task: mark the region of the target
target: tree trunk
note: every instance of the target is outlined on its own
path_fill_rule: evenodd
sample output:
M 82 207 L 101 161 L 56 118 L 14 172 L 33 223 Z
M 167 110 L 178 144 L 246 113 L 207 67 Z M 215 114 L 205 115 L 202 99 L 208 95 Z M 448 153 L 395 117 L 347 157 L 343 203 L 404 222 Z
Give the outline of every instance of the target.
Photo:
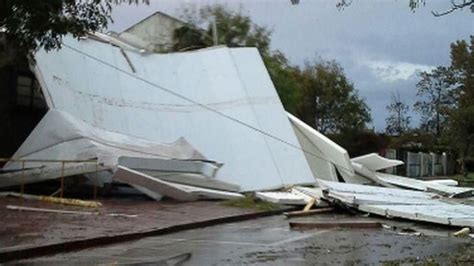
M 468 176 L 468 172 L 466 168 L 465 157 L 466 159 L 469 153 L 471 141 L 472 140 L 468 139 L 466 145 L 465 145 L 462 153 L 461 162 L 461 171 L 462 175 L 466 178 Z
M 0 68 L 13 64 L 16 61 L 18 53 L 18 50 L 12 42 L 8 40 L 8 38 L 5 33 L 0 33 Z

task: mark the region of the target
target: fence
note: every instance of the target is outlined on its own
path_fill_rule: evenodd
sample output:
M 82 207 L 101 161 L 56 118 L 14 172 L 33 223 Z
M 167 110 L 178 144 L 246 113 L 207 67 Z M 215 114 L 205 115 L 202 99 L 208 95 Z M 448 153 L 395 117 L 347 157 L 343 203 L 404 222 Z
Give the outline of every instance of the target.
M 387 149 L 385 152 L 385 158 L 402 160 L 405 164 L 399 167 L 393 167 L 385 171 L 388 173 L 411 177 L 439 176 L 450 175 L 454 174 L 455 166 L 455 162 L 452 157 L 445 153 L 440 154 L 432 153 L 426 153 L 420 152 L 416 153 L 407 151 L 391 149 Z

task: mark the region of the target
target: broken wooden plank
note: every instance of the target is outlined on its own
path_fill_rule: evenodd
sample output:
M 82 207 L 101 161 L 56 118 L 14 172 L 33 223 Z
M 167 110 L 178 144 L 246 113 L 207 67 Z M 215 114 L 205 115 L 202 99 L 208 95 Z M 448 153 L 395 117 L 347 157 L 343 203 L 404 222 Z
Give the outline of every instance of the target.
M 470 228 L 469 227 L 465 227 L 460 230 L 454 233 L 453 232 L 453 236 L 460 237 L 464 237 L 468 236 L 470 232 Z
M 326 208 L 322 208 L 314 209 L 306 211 L 296 211 L 282 213 L 288 218 L 305 216 L 309 216 L 314 214 L 323 213 L 334 211 L 334 208 L 330 207 Z
M 316 201 L 315 197 L 314 199 L 313 197 L 306 205 L 303 210 L 304 211 L 308 211 L 315 205 Z
M 25 211 L 39 212 L 52 213 L 64 214 L 85 215 L 98 215 L 101 213 L 97 212 L 80 211 L 64 210 L 57 209 L 43 208 L 29 207 L 12 205 L 8 205 L 7 204 L 6 209 L 12 210 Z M 134 214 L 110 213 L 107 213 L 106 216 L 119 217 L 134 218 L 139 216 Z
M 78 199 L 62 198 L 48 196 L 25 194 L 13 192 L 3 192 L 5 193 L 0 193 L 0 197 L 3 196 L 7 196 L 21 198 L 29 200 L 36 200 L 43 201 L 51 203 L 56 203 L 65 205 L 69 205 L 85 207 L 97 208 L 102 206 L 101 202 L 94 201 L 82 200 Z
M 360 221 L 356 222 L 348 221 L 347 222 L 341 221 L 331 221 L 327 222 L 290 222 L 289 224 L 291 229 L 314 229 L 341 228 L 356 228 L 360 229 L 367 228 L 382 228 L 382 224 L 380 222 L 368 221 Z
M 56 213 L 67 214 L 86 215 L 96 215 L 99 213 L 97 212 L 75 211 L 67 210 L 63 210 L 44 208 L 40 208 L 30 207 L 11 205 L 7 205 L 6 208 L 10 210 L 29 211 L 37 212 Z

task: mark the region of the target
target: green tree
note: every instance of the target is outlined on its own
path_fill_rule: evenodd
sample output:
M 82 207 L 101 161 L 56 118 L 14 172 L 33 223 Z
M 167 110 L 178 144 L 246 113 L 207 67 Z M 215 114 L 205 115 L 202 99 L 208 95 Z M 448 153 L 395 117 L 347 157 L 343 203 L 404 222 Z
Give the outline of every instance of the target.
M 264 62 L 281 100 L 286 110 L 291 113 L 296 114 L 301 100 L 302 94 L 302 90 L 301 85 L 299 79 L 299 69 L 289 64 L 288 60 L 283 53 L 279 51 L 276 51 L 272 53 L 263 54 Z
M 445 10 L 441 11 L 431 11 L 433 15 L 438 17 L 446 15 L 456 11 L 461 10 L 465 8 L 469 8 L 473 13 L 474 11 L 474 0 L 451 0 Z M 408 0 L 408 4 L 411 10 L 415 11 L 418 8 L 425 6 L 426 2 L 426 0 Z M 341 9 L 346 7 L 352 4 L 353 0 L 339 0 L 336 5 L 337 7 Z M 296 4 L 300 1 L 292 1 L 293 4 Z
M 341 66 L 334 61 L 325 61 L 319 60 L 311 63 L 307 63 L 300 74 L 300 81 L 302 85 L 302 101 L 299 107 L 298 116 L 308 124 L 322 133 L 340 133 L 344 131 L 357 131 L 365 128 L 366 123 L 371 121 L 369 109 L 363 100 L 359 96 L 352 83 L 347 79 Z
M 411 118 L 408 114 L 409 110 L 409 106 L 402 101 L 399 92 L 395 93 L 392 93 L 391 98 L 391 102 L 386 108 L 390 115 L 386 119 L 386 126 L 385 130 L 387 134 L 392 135 L 396 134 L 396 135 L 400 136 L 409 130 L 409 126 Z
M 42 47 L 48 50 L 60 47 L 62 37 L 67 34 L 71 34 L 75 37 L 79 37 L 90 31 L 97 31 L 106 27 L 111 19 L 111 10 L 115 4 L 127 3 L 129 4 L 141 2 L 148 3 L 148 0 L 91 0 L 87 1 L 83 0 L 44 0 L 40 1 L 22 0 L 0 0 L 0 26 L 6 34 L 7 38 L 4 42 L 3 47 L 0 51 L 0 57 L 8 56 L 10 59 L 12 53 L 24 53 Z M 9 63 L 4 60 L 3 64 Z
M 451 45 L 451 66 L 454 71 L 456 76 L 456 80 L 459 86 L 460 91 L 459 104 L 461 108 L 471 106 L 474 102 L 474 36 L 470 36 L 470 42 L 463 40 L 457 41 Z
M 451 13 L 455 11 L 461 10 L 465 8 L 469 8 L 473 13 L 474 11 L 474 0 L 451 0 L 448 7 L 443 11 L 432 11 L 433 16 L 443 16 Z M 426 4 L 426 0 L 409 0 L 409 5 L 412 10 L 416 10 L 415 9 L 425 5 Z
M 359 130 L 355 131 L 346 131 L 336 134 L 332 134 L 326 135 L 338 144 L 346 149 L 351 157 L 354 157 L 374 152 L 378 153 L 387 147 L 389 143 L 389 138 L 382 134 L 378 134 L 373 132 L 369 130 Z
M 474 36 L 470 36 L 470 42 L 462 40 L 451 44 L 451 66 L 455 72 L 456 79 L 459 90 L 459 96 L 457 106 L 449 111 L 449 129 L 447 133 L 452 144 L 459 152 L 460 157 L 462 161 L 462 169 L 465 175 L 467 173 L 464 162 L 467 157 L 473 153 L 474 139 Z
M 223 5 L 215 5 L 211 6 L 205 6 L 198 10 L 186 9 L 180 17 L 189 23 L 189 25 L 176 30 L 174 34 L 175 43 L 174 50 L 177 51 L 181 50 L 194 49 L 216 45 L 225 45 L 229 47 L 257 47 L 262 54 L 269 54 L 269 46 L 271 39 L 271 31 L 252 22 L 250 17 L 240 12 L 233 11 L 227 8 Z M 205 25 L 205 30 L 200 30 L 200 25 Z
M 421 79 L 416 86 L 417 88 L 417 96 L 419 99 L 414 106 L 414 110 L 421 114 L 421 127 L 439 138 L 447 123 L 448 115 L 448 110 L 452 109 L 456 104 L 456 99 L 457 89 L 454 71 L 450 68 L 440 66 L 429 72 L 421 72 L 420 75 Z

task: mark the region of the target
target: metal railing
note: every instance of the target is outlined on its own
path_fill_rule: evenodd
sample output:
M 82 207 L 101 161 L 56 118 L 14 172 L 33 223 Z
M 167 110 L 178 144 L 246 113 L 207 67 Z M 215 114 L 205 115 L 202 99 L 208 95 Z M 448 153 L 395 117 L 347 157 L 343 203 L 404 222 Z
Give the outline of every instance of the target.
M 64 197 L 64 184 L 65 170 L 66 164 L 89 163 L 94 163 L 96 167 L 95 173 L 97 174 L 99 171 L 99 163 L 97 158 L 93 159 L 83 160 L 67 160 L 45 159 L 29 159 L 7 158 L 0 158 L 0 162 L 4 162 L 5 164 L 9 162 L 17 162 L 21 163 L 21 171 L 20 190 L 20 194 L 23 196 L 25 189 L 25 172 L 27 163 L 60 163 L 61 165 L 60 186 L 58 190 L 51 195 L 52 196 L 56 195 L 59 191 L 60 195 L 60 199 Z M 96 199 L 97 195 L 97 186 L 93 184 L 93 198 Z

